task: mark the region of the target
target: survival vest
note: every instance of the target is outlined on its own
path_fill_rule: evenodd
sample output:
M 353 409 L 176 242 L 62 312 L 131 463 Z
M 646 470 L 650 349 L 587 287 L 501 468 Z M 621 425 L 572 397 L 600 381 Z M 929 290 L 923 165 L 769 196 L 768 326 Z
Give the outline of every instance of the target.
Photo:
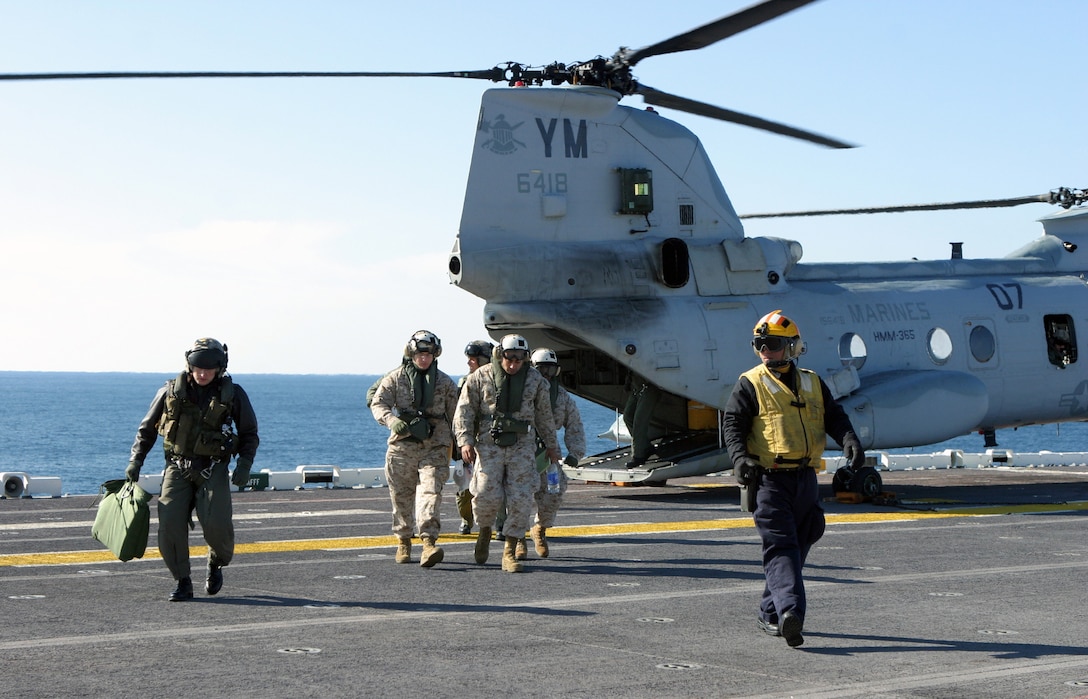
M 236 438 L 231 426 L 231 415 L 234 392 L 233 382 L 229 375 L 220 376 L 219 394 L 212 397 L 205 410 L 189 399 L 186 373 L 182 372 L 177 378 L 168 382 L 164 410 L 159 422 L 158 431 L 163 439 L 164 449 L 170 454 L 185 458 L 200 457 L 210 457 L 216 461 L 227 462 L 236 451 Z
M 825 447 L 824 414 L 823 396 L 818 376 L 814 372 L 794 366 L 791 371 L 797 371 L 798 395 L 762 364 L 742 374 L 753 384 L 760 410 L 754 418 L 747 442 L 748 453 L 758 458 L 763 468 L 789 467 L 819 459 Z

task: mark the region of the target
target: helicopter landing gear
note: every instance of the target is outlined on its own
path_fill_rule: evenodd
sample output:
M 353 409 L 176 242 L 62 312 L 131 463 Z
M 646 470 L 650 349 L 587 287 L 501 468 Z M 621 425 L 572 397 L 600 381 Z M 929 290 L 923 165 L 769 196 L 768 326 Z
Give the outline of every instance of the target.
M 842 493 L 850 493 L 865 499 L 876 497 L 882 492 L 882 480 L 880 474 L 873 466 L 864 466 L 856 470 L 844 466 L 834 472 L 832 484 L 833 492 L 838 496 Z

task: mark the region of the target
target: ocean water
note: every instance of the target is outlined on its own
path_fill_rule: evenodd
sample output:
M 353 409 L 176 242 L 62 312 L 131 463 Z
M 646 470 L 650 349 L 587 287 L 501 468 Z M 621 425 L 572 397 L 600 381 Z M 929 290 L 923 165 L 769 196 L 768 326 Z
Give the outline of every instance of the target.
M 123 477 L 135 431 L 159 386 L 176 374 L 124 373 L 0 372 L 0 472 L 23 472 L 33 476 L 60 477 L 65 494 L 94 494 L 104 480 Z M 258 418 L 261 441 L 254 468 L 288 472 L 303 464 L 331 464 L 346 468 L 371 468 L 383 465 L 387 430 L 376 423 L 365 405 L 365 392 L 378 375 L 293 375 L 259 374 L 234 376 L 250 396 Z M 1019 452 L 1056 451 L 1088 451 L 1088 423 L 1067 423 L 998 431 L 999 446 Z M 613 411 L 577 398 L 585 426 L 590 455 L 616 448 L 612 440 L 595 438 L 609 429 L 617 416 Z M 967 452 L 985 452 L 980 435 L 970 435 L 914 450 L 926 452 L 957 448 Z M 157 443 L 144 466 L 150 473 L 161 470 L 161 449 Z
M 0 372 L 0 472 L 20 471 L 31 476 L 60 477 L 64 494 L 94 494 L 104 480 L 123 477 L 137 428 L 158 388 L 177 374 L 125 373 Z M 244 388 L 254 405 L 261 439 L 254 470 L 292 471 L 302 464 L 330 464 L 346 468 L 370 468 L 383 466 L 388 430 L 376 423 L 365 403 L 365 392 L 380 375 L 297 375 L 259 374 L 233 376 L 236 383 Z M 615 448 L 616 442 L 594 438 L 609 429 L 616 415 L 611 411 L 578 398 L 591 454 Z M 160 472 L 162 464 L 160 440 L 146 459 L 145 472 Z

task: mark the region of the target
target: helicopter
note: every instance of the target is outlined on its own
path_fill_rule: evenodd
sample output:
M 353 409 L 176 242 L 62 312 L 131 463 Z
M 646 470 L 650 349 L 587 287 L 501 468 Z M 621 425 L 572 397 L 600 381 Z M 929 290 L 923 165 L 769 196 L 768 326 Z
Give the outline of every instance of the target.
M 620 103 L 637 96 L 651 107 L 686 112 L 837 149 L 853 145 L 844 140 L 663 92 L 638 81 L 634 66 L 655 56 L 697 50 L 797 10 L 813 0 L 768 0 L 656 44 L 581 61 L 533 67 L 511 62 L 483 70 L 424 73 L 326 72 L 60 73 L 4 76 L 0 79 L 77 79 L 321 77 L 424 77 L 474 79 L 506 84 L 483 92 L 459 230 L 445 270 L 452 283 L 485 301 L 483 323 L 494 339 L 513 332 L 557 352 L 566 388 L 603 407 L 623 408 L 629 377 L 642 376 L 663 392 L 650 427 L 657 454 L 643 468 L 627 469 L 621 450 L 588 458 L 568 473 L 584 480 L 652 483 L 729 469 L 718 433 L 718 415 L 738 375 L 756 361 L 747 350 L 755 319 L 779 307 L 796 321 L 808 349 L 801 364 L 819 373 L 848 412 L 865 449 L 927 445 L 960 435 L 1036 423 L 1084 419 L 1088 406 L 1088 378 L 1079 357 L 1078 319 L 1083 327 L 1086 213 L 1081 190 L 1058 190 L 1045 196 L 1066 210 L 1043 219 L 1044 235 L 1002 259 L 967 259 L 955 248 L 950 259 L 873 263 L 808 263 L 797 240 L 749 236 L 697 135 L 664 114 Z M 844 489 L 872 488 L 871 476 L 866 484 L 843 483 Z
M 1084 240 L 1088 227 L 1084 190 L 1059 190 L 1039 196 L 950 206 L 1003 206 L 1040 200 L 1058 204 L 1066 210 L 1043 220 L 1044 236 L 1002 259 L 964 259 L 959 246 L 947 260 L 876 263 L 803 263 L 801 244 L 785 238 L 748 237 L 697 136 L 658 113 L 618 104 L 622 95 L 640 94 L 647 103 L 725 120 L 834 148 L 850 147 L 845 141 L 661 93 L 629 78 L 634 63 L 660 53 L 697 49 L 808 3 L 764 2 L 669 40 L 572 67 L 567 88 L 502 89 L 485 92 L 459 233 L 450 257 L 450 279 L 486 301 L 484 323 L 494 337 L 515 332 L 557 351 L 566 388 L 603 405 L 622 408 L 629 375 L 642 376 L 662 391 L 650 429 L 657 455 L 643 468 L 626 471 L 623 449 L 590 460 L 567 472 L 581 479 L 611 482 L 650 482 L 728 470 L 718 431 L 719 415 L 738 375 L 754 362 L 745 350 L 758 317 L 780 308 L 798 324 L 808 351 L 802 363 L 820 374 L 849 415 L 865 449 L 929 445 L 964 434 L 1034 423 L 1084 419 L 1088 411 L 1088 375 L 1078 353 L 1077 321 L 1085 323 Z M 872 470 L 836 487 L 872 494 L 880 485 Z M 511 71 L 514 84 L 554 82 L 556 66 L 540 72 Z

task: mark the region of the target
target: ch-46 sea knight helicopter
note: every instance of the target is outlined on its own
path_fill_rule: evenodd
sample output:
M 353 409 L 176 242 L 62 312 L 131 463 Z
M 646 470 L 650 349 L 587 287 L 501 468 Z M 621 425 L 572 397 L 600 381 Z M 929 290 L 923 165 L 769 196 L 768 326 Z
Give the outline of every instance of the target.
M 802 7 L 814 0 L 768 0 L 685 33 L 637 50 L 622 48 L 611 57 L 534 68 L 511 62 L 488 70 L 438 73 L 319 72 L 68 73 L 1 75 L 0 80 L 223 77 L 446 77 L 483 79 L 508 85 L 486 90 L 482 100 L 459 232 L 447 263 L 451 282 L 486 301 L 483 323 L 494 338 L 513 332 L 557 351 L 566 388 L 599 405 L 622 409 L 628 377 L 634 373 L 662 389 L 650 430 L 657 454 L 642 467 L 626 469 L 626 449 L 586 458 L 568 473 L 584 480 L 652 483 L 730 469 L 718 431 L 718 416 L 738 375 L 755 362 L 747 347 L 757 318 L 779 308 L 797 322 L 808 350 L 802 365 L 819 372 L 846 409 L 865 448 L 892 448 L 930 444 L 976 431 L 1088 418 L 1088 363 L 1079 360 L 1078 330 L 1088 325 L 1088 211 L 1083 190 L 1060 190 L 1037 197 L 965 204 L 971 206 L 1050 201 L 1067 210 L 1043 218 L 1044 234 L 1001 259 L 966 259 L 955 248 L 949 260 L 805 264 L 799 242 L 777 238 L 748 236 L 697 136 L 656 111 L 620 105 L 624 96 L 639 95 L 649 104 L 731 122 L 835 148 L 851 147 L 833 138 L 670 94 L 639 83 L 631 73 L 638 61 L 658 55 L 699 49 Z M 836 475 L 835 488 L 871 494 L 880 490 L 879 475 L 871 468 Z

